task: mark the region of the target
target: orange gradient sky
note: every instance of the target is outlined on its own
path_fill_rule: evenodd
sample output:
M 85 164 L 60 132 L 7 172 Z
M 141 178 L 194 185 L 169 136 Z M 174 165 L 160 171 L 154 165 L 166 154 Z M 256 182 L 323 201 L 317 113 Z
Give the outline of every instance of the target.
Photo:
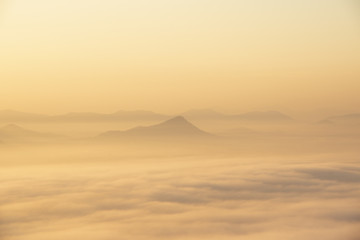
M 71 111 L 92 111 L 109 112 L 121 109 L 144 109 L 172 113 L 194 108 L 212 108 L 226 112 L 238 112 L 252 110 L 281 110 L 289 113 L 315 115 L 358 112 L 360 108 L 360 29 L 359 4 L 351 0 L 278 0 L 274 1 L 262 0 L 184 0 L 178 1 L 150 0 L 8 0 L 1 3 L 0 18 L 0 109 L 57 113 Z

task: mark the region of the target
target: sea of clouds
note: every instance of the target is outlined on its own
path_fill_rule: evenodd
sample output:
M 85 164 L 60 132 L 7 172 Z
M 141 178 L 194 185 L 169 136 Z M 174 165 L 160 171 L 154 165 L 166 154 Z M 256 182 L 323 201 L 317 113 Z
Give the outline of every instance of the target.
M 0 240 L 49 240 L 78 239 L 96 240 L 147 239 L 244 239 L 248 240 L 269 239 L 300 240 L 309 239 L 346 240 L 358 240 L 360 235 L 360 165 L 353 159 L 334 161 L 323 156 L 303 159 L 288 158 L 282 160 L 270 158 L 201 158 L 187 157 L 152 159 L 132 159 L 104 164 L 73 164 L 18 166 L 8 166 L 0 169 Z

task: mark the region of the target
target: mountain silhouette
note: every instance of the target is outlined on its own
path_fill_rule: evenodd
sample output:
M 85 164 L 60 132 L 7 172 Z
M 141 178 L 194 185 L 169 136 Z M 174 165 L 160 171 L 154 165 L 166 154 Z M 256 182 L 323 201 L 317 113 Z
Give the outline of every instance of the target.
M 51 119 L 56 121 L 75 122 L 97 122 L 130 121 L 138 122 L 145 121 L 159 121 L 167 119 L 169 116 L 156 113 L 149 111 L 145 111 L 139 110 L 137 111 L 118 111 L 114 113 L 107 114 L 88 112 L 74 112 L 62 115 L 53 116 Z
M 5 126 L 0 129 L 0 130 L 2 133 L 15 134 L 20 134 L 32 132 L 33 131 L 27 130 L 26 129 L 19 126 L 15 124 L 9 124 Z
M 223 120 L 229 117 L 229 116 L 215 111 L 211 109 L 192 109 L 194 110 L 190 110 L 183 113 L 181 115 L 189 119 L 200 120 Z
M 317 124 L 326 125 L 333 125 L 334 123 L 334 122 L 328 119 L 323 120 L 319 121 L 318 120 Z
M 210 109 L 197 109 L 193 110 L 190 110 L 181 114 L 191 120 L 210 120 L 233 121 L 249 122 L 258 123 L 280 123 L 289 122 L 293 120 L 292 118 L 280 112 L 276 111 L 257 111 L 249 112 L 241 114 L 226 114 L 220 113 Z
M 29 113 L 22 112 L 11 110 L 2 110 L 0 113 L 0 122 L 4 123 L 11 122 L 16 122 L 20 123 L 25 122 L 92 122 L 96 123 L 107 122 L 128 122 L 149 123 L 163 121 L 170 118 L 170 115 L 161 114 L 150 111 L 139 110 L 133 111 L 125 111 L 123 110 L 112 113 L 81 112 L 75 112 L 59 115 L 49 115 Z M 233 115 L 220 113 L 210 109 L 193 109 L 180 114 L 190 120 L 221 121 L 236 121 L 252 123 L 280 123 L 289 122 L 293 120 L 292 118 L 278 111 L 251 112 Z
M 61 139 L 63 138 L 63 136 L 47 133 L 38 132 L 26 129 L 17 125 L 13 124 L 8 124 L 0 129 L 0 141 L 7 142 L 20 142 L 47 141 Z
M 66 114 L 58 115 L 47 115 L 43 114 L 27 113 L 18 111 L 10 110 L 2 110 L 0 113 L 0 122 L 4 123 L 13 122 L 107 122 L 122 121 L 145 122 L 151 122 L 162 121 L 167 119 L 171 116 L 155 113 L 155 112 L 139 110 L 135 111 L 119 111 L 112 113 L 106 114 L 108 113 L 84 112 L 71 112 Z
M 13 110 L 1 110 L 0 113 L 0 122 L 6 123 L 7 122 L 27 121 L 40 121 L 47 120 L 49 116 L 41 114 L 31 113 L 22 112 Z
M 252 111 L 254 112 L 250 112 L 242 114 L 237 115 L 233 115 L 232 118 L 236 120 L 250 121 L 263 122 L 284 122 L 293 120 L 292 118 L 280 112 L 276 111 Z
M 99 135 L 100 138 L 106 138 L 111 139 L 131 137 L 142 138 L 188 138 L 205 137 L 209 137 L 213 135 L 201 130 L 187 120 L 182 116 L 177 116 L 158 124 L 145 127 L 142 126 L 133 128 L 126 131 L 109 131 Z
M 351 114 L 341 115 L 329 117 L 328 118 L 323 120 L 322 122 L 326 121 L 327 122 L 337 123 L 342 124 L 356 124 L 356 125 L 360 124 L 360 114 L 358 113 L 355 113 Z

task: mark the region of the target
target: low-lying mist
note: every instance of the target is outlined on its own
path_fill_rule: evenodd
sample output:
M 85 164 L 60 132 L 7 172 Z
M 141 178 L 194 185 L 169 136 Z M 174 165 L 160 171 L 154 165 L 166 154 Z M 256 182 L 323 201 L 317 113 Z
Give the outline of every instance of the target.
M 54 124 L 37 128 L 37 124 L 7 125 L 0 132 L 0 240 L 47 240 L 78 239 L 101 240 L 136 239 L 241 239 L 256 240 L 269 239 L 300 240 L 307 239 L 356 240 L 360 235 L 360 181 L 359 146 L 360 140 L 357 129 L 353 127 L 306 124 L 266 124 L 242 125 L 231 123 L 219 126 L 219 122 L 197 121 L 195 125 L 184 118 L 178 117 L 169 120 L 140 127 L 119 125 L 109 128 L 101 124 L 88 123 L 76 129 L 66 123 L 52 131 L 47 131 Z M 87 133 L 79 138 L 78 131 Z

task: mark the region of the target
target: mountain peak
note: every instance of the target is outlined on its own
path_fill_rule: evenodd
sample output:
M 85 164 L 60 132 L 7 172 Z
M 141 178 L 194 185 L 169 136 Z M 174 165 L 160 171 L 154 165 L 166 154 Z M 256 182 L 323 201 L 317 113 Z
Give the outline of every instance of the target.
M 158 124 L 145 127 L 138 127 L 125 131 L 112 131 L 99 135 L 102 137 L 125 137 L 123 136 L 132 137 L 144 137 L 149 138 L 149 137 L 153 138 L 166 137 L 174 138 L 192 136 L 190 137 L 199 136 L 209 136 L 211 135 L 201 130 L 191 123 L 186 119 L 182 116 L 177 116 L 165 121 Z
M 149 126 L 150 127 L 160 129 L 158 128 L 165 129 L 171 129 L 175 130 L 175 129 L 179 130 L 181 129 L 184 131 L 189 131 L 187 130 L 194 131 L 194 130 L 197 131 L 200 130 L 194 125 L 190 122 L 184 117 L 180 115 L 179 115 L 158 124 L 157 125 Z
M 165 121 L 166 122 L 160 123 L 163 124 L 185 124 L 183 123 L 187 124 L 191 124 L 186 118 L 180 115 L 178 116 L 176 116 L 170 119 Z

